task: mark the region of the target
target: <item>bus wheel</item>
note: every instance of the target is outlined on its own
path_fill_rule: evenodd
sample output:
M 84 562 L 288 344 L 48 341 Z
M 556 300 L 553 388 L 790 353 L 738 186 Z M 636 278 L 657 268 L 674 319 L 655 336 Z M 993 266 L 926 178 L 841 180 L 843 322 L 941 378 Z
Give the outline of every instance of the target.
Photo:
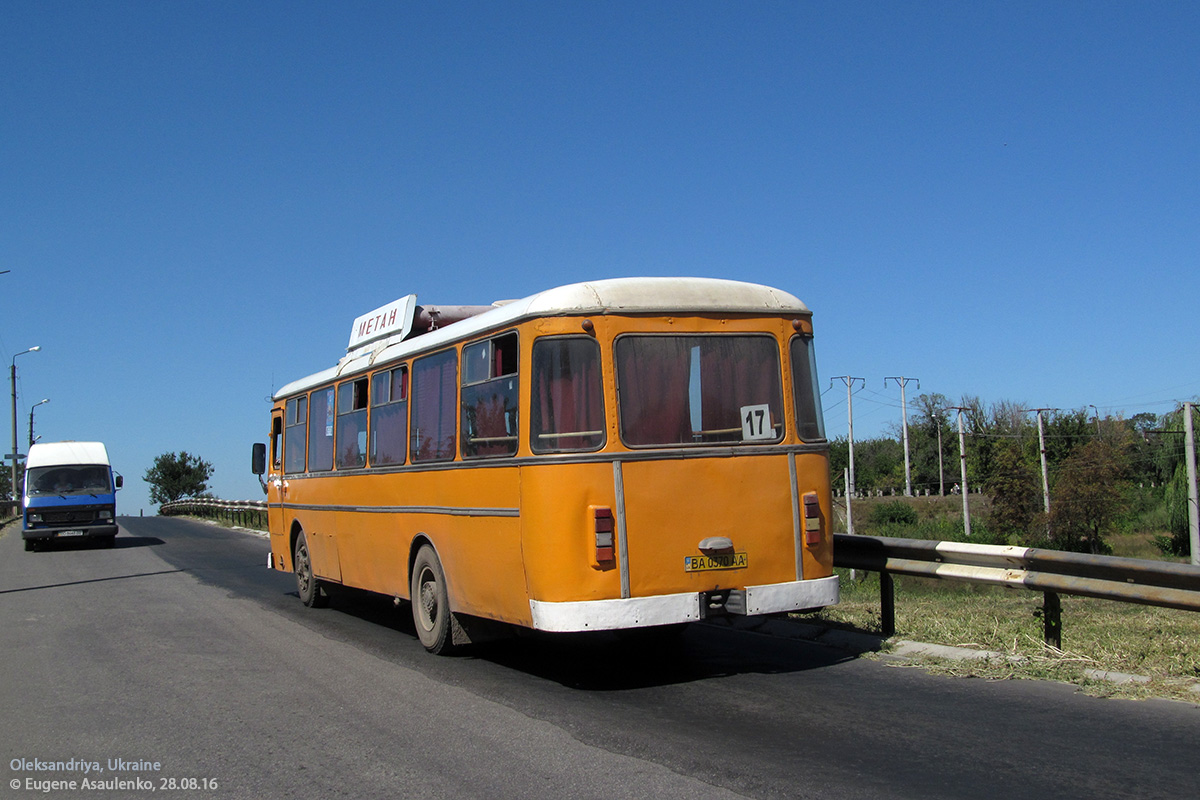
M 24 539 L 24 548 L 26 552 L 32 552 L 37 550 L 37 544 L 35 540 L 31 539 Z
M 301 600 L 305 606 L 312 608 L 321 608 L 328 605 L 329 598 L 321 583 L 314 575 L 305 533 L 301 532 L 297 540 L 294 555 L 294 568 L 296 576 L 298 593 Z
M 453 616 L 450 610 L 445 575 L 437 555 L 431 546 L 425 545 L 419 549 L 414 562 L 411 583 L 411 604 L 415 628 L 419 639 L 427 651 L 436 654 L 448 654 L 453 648 Z

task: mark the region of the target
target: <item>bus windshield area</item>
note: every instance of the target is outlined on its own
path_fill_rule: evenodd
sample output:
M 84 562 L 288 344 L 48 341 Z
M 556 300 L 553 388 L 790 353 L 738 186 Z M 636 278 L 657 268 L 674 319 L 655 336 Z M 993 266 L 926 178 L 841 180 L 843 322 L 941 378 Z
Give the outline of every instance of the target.
M 628 446 L 727 444 L 763 444 L 782 441 L 784 425 L 780 353 L 775 340 L 769 336 L 741 335 L 710 336 L 630 335 L 617 339 L 615 352 L 622 438 Z
M 54 466 L 34 468 L 29 471 L 27 486 L 29 496 L 50 495 L 88 495 L 111 494 L 113 490 L 110 481 L 108 467 L 101 465 L 80 465 L 78 466 Z

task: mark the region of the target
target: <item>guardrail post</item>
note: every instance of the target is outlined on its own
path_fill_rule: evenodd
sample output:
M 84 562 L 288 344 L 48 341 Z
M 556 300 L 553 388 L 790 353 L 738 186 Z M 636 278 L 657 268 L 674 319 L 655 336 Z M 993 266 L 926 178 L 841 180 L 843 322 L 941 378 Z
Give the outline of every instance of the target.
M 1047 645 L 1057 649 L 1061 649 L 1061 601 L 1057 592 L 1051 591 L 1045 591 L 1042 613 L 1044 624 L 1044 640 Z
M 880 571 L 881 632 L 883 636 L 889 638 L 895 635 L 895 609 L 894 580 L 892 575 L 885 571 Z

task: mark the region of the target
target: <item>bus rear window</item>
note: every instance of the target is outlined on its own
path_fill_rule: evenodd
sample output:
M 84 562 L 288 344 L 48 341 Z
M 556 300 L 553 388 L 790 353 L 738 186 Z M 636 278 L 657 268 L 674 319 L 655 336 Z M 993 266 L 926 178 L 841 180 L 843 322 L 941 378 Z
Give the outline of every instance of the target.
M 599 344 L 589 337 L 568 338 L 541 339 L 534 343 L 532 359 L 531 449 L 536 453 L 595 450 L 603 446 L 605 439 L 605 426 Z
M 766 336 L 681 336 L 635 335 L 618 338 L 616 345 L 616 365 L 622 439 L 630 446 L 729 444 L 759 444 L 781 441 L 783 432 L 780 350 L 773 338 Z

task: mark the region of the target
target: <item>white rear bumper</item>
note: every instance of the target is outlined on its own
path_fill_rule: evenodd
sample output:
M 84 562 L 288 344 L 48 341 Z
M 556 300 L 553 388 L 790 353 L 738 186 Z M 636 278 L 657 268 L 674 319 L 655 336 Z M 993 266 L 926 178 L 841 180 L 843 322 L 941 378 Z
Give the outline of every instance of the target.
M 551 632 L 569 632 L 622 629 L 698 621 L 703 618 L 704 595 L 700 593 L 684 593 L 640 598 L 563 602 L 530 601 L 534 629 Z M 819 608 L 836 604 L 840 598 L 837 575 L 825 578 L 746 587 L 744 593 L 746 615 L 758 615 Z

